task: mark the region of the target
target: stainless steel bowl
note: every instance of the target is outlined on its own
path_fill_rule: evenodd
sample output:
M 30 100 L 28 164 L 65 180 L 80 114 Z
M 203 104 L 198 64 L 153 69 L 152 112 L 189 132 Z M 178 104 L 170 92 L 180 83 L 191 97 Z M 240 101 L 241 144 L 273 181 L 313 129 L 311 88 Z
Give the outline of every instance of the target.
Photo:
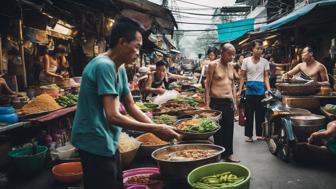
M 210 132 L 202 133 L 193 133 L 180 130 L 175 130 L 180 134 L 182 134 L 184 140 L 206 140 L 208 139 L 216 133 L 221 127 L 217 122 L 216 123 L 218 126 L 218 128 Z M 191 120 L 192 118 L 190 119 L 182 119 L 175 122 L 174 126 L 175 126 L 180 123 L 187 120 Z
M 196 143 L 198 144 L 182 144 L 169 146 L 161 148 L 157 150 L 152 153 L 152 158 L 156 160 L 160 169 L 161 178 L 166 181 L 180 182 L 184 182 L 190 172 L 197 167 L 211 163 L 220 162 L 220 155 L 226 150 L 222 147 L 217 145 L 209 144 L 202 144 Z M 183 161 L 173 161 L 165 160 L 161 157 L 170 153 L 175 152 L 181 150 L 189 150 L 191 149 L 217 150 L 218 152 L 211 156 L 201 159 L 197 160 Z
M 313 114 L 309 115 L 293 116 L 291 116 L 292 126 L 293 124 L 293 130 L 295 134 L 298 141 L 301 142 L 306 142 L 307 140 L 313 132 L 315 132 L 321 129 L 325 126 L 325 116 Z

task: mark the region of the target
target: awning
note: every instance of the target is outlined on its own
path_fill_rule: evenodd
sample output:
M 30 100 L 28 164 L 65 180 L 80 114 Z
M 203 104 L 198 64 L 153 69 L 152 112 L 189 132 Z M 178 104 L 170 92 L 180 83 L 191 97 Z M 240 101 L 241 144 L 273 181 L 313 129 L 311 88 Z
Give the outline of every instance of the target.
M 218 41 L 222 43 L 225 42 L 229 42 L 234 40 L 246 34 L 247 32 L 252 31 L 253 31 L 254 27 L 254 19 L 244 19 L 246 20 L 241 20 L 233 22 L 226 23 L 220 24 L 217 25 L 218 39 Z
M 322 1 L 306 5 L 299 9 L 295 10 L 289 14 L 277 20 L 259 28 L 259 32 L 263 32 L 279 28 L 280 27 L 288 24 L 294 21 L 307 14 L 313 10 L 323 7 L 327 6 L 336 5 L 336 0 L 324 0 L 326 1 Z

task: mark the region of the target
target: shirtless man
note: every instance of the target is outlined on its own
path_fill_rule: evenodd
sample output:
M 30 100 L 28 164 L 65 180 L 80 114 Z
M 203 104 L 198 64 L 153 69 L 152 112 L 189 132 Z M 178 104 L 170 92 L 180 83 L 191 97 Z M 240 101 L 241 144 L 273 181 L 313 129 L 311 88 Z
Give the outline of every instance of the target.
M 329 85 L 329 81 L 327 73 L 327 71 L 324 65 L 314 59 L 313 52 L 312 48 L 307 46 L 303 49 L 302 54 L 302 58 L 303 62 L 297 65 L 291 70 L 283 75 L 283 78 L 292 78 L 293 76 L 301 71 L 315 81 L 318 82 L 323 85 Z
M 213 62 L 209 65 L 207 75 L 206 98 L 206 105 L 212 109 L 217 110 L 222 112 L 222 117 L 219 123 L 221 126 L 220 130 L 214 135 L 214 140 L 215 144 L 225 147 L 226 151 L 221 155 L 226 161 L 235 162 L 239 162 L 239 160 L 233 158 L 233 141 L 234 119 L 234 114 L 237 110 L 236 96 L 236 92 L 234 84 L 234 70 L 233 66 L 228 63 L 233 60 L 235 56 L 235 49 L 232 44 L 226 43 L 221 48 L 221 59 Z

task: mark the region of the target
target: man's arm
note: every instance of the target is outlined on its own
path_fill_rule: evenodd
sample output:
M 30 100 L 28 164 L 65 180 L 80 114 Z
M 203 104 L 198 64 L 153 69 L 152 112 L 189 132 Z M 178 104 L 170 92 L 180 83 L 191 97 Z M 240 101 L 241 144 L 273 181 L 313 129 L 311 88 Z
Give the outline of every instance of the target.
M 166 91 L 164 89 L 160 88 L 153 88 L 151 87 L 153 80 L 153 74 L 149 74 L 148 77 L 147 81 L 146 82 L 144 92 L 148 94 L 152 93 L 157 94 L 162 94 Z
M 237 96 L 240 96 L 244 85 L 245 81 L 247 77 L 247 72 L 245 70 L 241 70 L 240 73 L 240 79 L 239 90 L 237 94 Z
M 213 63 L 209 64 L 207 72 L 206 81 L 207 82 L 205 88 L 205 99 L 206 107 L 209 108 L 210 106 L 210 95 L 212 80 L 213 75 L 215 67 L 216 67 L 216 63 Z
M 190 80 L 191 78 L 186 76 L 176 75 L 178 74 L 167 73 L 168 77 L 169 78 L 179 80 Z
M 319 84 L 324 85 L 329 85 L 329 79 L 327 71 L 324 65 L 321 64 L 319 74 L 321 79 L 321 83 L 320 81 Z
M 125 107 L 126 110 L 128 114 L 132 116 L 135 119 L 140 122 L 147 123 L 153 123 L 152 120 L 141 111 L 134 101 L 132 96 L 130 92 L 128 95 L 123 98 L 123 102 L 122 102 Z
M 294 67 L 294 68 L 283 75 L 283 78 L 292 78 L 295 74 L 299 73 L 301 69 L 299 68 L 301 68 L 301 64 L 299 64 Z
M 236 114 L 238 110 L 237 105 L 237 98 L 236 91 L 235 82 L 233 81 L 235 81 L 233 78 L 232 83 L 232 92 L 233 96 L 234 110 L 235 114 Z M 233 74 L 237 74 L 236 70 L 232 67 L 231 68 L 233 72 Z
M 166 125 L 162 124 L 145 123 L 134 120 L 131 119 L 123 115 L 119 112 L 119 101 L 118 96 L 110 95 L 104 95 L 103 97 L 102 95 L 103 104 L 106 117 L 107 120 L 110 124 L 117 125 L 125 129 L 138 130 L 138 131 L 151 132 L 155 134 L 159 137 L 165 140 L 170 140 L 176 138 L 180 138 L 180 135 L 175 132 L 172 128 Z
M 269 70 L 265 70 L 264 73 L 264 81 L 266 88 L 267 91 L 270 91 L 271 89 L 269 79 Z

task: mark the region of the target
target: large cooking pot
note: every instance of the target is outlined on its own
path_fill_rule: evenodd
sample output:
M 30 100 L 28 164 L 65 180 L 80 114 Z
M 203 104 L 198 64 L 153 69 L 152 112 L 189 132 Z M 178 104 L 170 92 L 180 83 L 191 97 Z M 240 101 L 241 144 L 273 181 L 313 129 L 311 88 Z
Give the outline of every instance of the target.
M 194 169 L 200 166 L 205 165 L 211 163 L 219 162 L 221 155 L 225 150 L 223 147 L 217 145 L 209 144 L 180 144 L 178 145 L 174 145 L 161 148 L 157 150 L 152 153 L 152 158 L 156 160 L 160 169 L 161 178 L 166 181 L 179 182 L 185 182 L 188 174 Z M 191 149 L 218 150 L 218 152 L 211 156 L 202 159 L 196 160 L 184 161 L 164 160 L 162 157 L 170 153 L 175 152 L 181 150 L 192 150 Z
M 293 130 L 299 142 L 302 142 L 307 141 L 307 140 L 312 133 L 317 131 L 321 129 L 325 126 L 325 116 L 313 114 L 309 115 L 305 115 L 295 116 L 291 116 L 292 126 L 293 124 Z

